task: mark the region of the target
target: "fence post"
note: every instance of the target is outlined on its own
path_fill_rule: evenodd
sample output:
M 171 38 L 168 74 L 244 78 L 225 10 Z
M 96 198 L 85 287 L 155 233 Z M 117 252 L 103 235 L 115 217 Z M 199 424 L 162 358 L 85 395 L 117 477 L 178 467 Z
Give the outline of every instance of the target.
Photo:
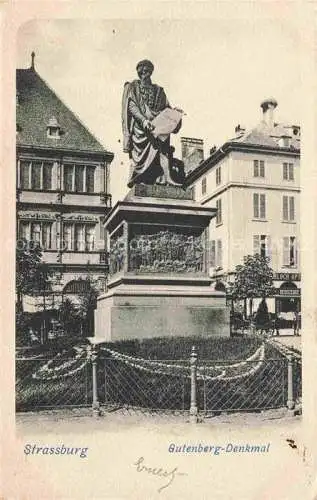
M 93 416 L 98 417 L 96 416 L 100 416 L 100 407 L 98 399 L 98 395 L 97 374 L 97 365 L 98 353 L 96 345 L 93 345 L 91 353 L 92 369 L 92 381 L 93 397 L 92 406 Z
M 288 358 L 288 391 L 287 406 L 288 410 L 294 410 L 295 406 L 294 396 L 293 377 L 294 358 L 291 354 Z
M 191 380 L 191 388 L 190 411 L 190 423 L 197 423 L 198 419 L 197 396 L 197 356 L 196 347 L 192 345 L 192 349 L 190 358 Z

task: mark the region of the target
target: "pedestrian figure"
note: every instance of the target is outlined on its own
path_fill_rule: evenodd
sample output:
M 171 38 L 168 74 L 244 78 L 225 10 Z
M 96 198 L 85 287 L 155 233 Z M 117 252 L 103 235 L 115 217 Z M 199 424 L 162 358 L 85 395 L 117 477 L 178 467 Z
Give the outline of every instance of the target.
M 293 326 L 294 336 L 299 336 L 299 315 L 297 311 L 294 311 Z
M 279 333 L 280 323 L 279 314 L 277 313 L 275 314 L 274 325 L 273 334 L 274 336 L 274 331 L 276 332 L 276 336 L 277 336 L 281 335 Z

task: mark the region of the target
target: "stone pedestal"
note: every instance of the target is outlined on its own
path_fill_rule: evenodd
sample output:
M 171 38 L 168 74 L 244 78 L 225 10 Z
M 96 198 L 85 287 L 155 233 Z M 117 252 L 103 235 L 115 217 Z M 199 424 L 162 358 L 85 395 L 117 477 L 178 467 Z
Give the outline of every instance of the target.
M 99 297 L 95 314 L 95 334 L 97 338 L 112 341 L 123 339 L 175 336 L 201 335 L 206 336 L 229 336 L 229 311 L 227 307 L 224 293 L 211 291 L 208 273 L 208 228 L 210 220 L 216 213 L 215 208 L 207 208 L 193 202 L 193 191 L 171 186 L 154 186 L 136 185 L 123 201 L 117 203 L 105 219 L 105 227 L 109 235 L 110 247 L 110 277 L 107 293 Z

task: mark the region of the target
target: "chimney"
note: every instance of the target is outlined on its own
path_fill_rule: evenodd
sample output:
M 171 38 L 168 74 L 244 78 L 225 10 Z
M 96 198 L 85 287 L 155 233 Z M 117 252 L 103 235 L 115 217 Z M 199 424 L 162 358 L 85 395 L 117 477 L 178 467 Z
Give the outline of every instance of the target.
M 204 149 L 203 140 L 201 139 L 185 137 L 181 137 L 181 142 L 182 158 L 183 160 L 191 154 L 194 150 L 199 151 L 201 155 L 201 159 L 205 158 L 204 157 L 204 154 L 203 147 Z
M 31 56 L 31 65 L 30 69 L 34 71 L 35 69 L 35 53 L 36 52 L 32 51 Z
M 185 170 L 185 174 L 192 170 L 200 163 L 204 160 L 204 147 L 203 140 L 201 139 L 185 137 L 181 137 L 181 145 L 182 159 L 184 163 Z
M 269 98 L 262 101 L 261 106 L 263 113 L 263 121 L 271 128 L 273 128 L 274 124 L 274 110 L 277 106 L 278 105 L 277 101 L 273 98 Z

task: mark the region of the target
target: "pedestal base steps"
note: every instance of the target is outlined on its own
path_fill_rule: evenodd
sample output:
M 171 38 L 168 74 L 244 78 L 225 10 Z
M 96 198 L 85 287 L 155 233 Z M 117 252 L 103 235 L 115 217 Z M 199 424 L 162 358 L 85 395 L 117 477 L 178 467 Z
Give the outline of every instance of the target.
M 131 285 L 121 284 L 99 298 L 95 318 L 96 337 L 108 341 L 115 341 L 123 339 L 163 337 L 170 336 L 191 336 L 195 335 L 210 336 L 230 336 L 229 319 L 229 311 L 225 304 L 225 298 L 223 292 L 211 292 L 209 287 L 187 285 L 187 287 L 167 285 Z

